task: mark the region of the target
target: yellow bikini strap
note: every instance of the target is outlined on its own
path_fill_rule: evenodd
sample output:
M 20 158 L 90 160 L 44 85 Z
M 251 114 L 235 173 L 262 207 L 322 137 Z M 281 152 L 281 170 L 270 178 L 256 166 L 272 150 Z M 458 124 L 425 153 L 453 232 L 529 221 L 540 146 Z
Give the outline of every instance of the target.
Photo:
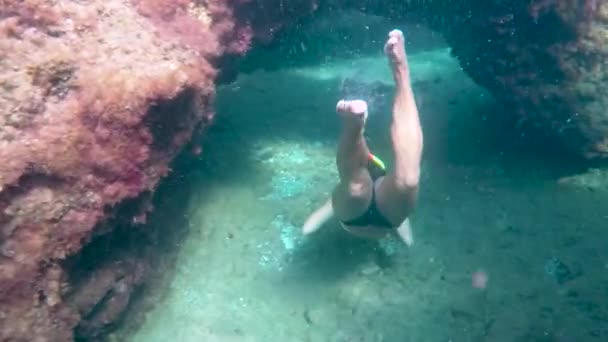
M 380 159 L 370 152 L 369 154 L 368 152 L 368 159 L 372 162 L 378 167 L 383 170 L 385 170 L 385 166 L 383 162 Z

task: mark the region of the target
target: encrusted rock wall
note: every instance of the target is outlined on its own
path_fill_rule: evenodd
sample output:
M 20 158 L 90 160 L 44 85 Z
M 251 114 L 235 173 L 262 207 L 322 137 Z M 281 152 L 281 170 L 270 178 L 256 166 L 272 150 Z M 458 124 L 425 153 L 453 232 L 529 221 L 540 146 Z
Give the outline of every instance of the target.
M 113 319 L 128 300 L 132 285 L 140 283 L 145 269 L 134 260 L 112 260 L 74 280 L 66 259 L 76 255 L 94 236 L 109 232 L 102 224 L 125 200 L 138 198 L 142 193 L 153 191 L 160 178 L 167 175 L 169 163 L 197 129 L 202 128 L 210 117 L 216 71 L 208 61 L 224 53 L 223 34 L 232 27 L 212 28 L 212 22 L 182 20 L 182 29 L 206 33 L 207 37 L 197 42 L 168 38 L 173 32 L 159 31 L 150 19 L 141 15 L 148 9 L 150 17 L 158 12 L 156 8 L 116 0 L 90 1 L 4 0 L 0 9 L 0 341 L 70 341 L 73 330 L 102 299 L 106 317 L 96 315 L 93 320 L 82 324 L 83 335 L 98 330 Z M 132 212 L 133 223 L 141 222 L 148 207 L 142 205 L 139 212 Z
M 485 7 L 478 1 L 471 1 L 470 17 L 464 16 L 441 28 L 465 71 L 479 84 L 489 89 L 499 98 L 513 108 L 513 112 L 523 123 L 532 125 L 548 135 L 555 137 L 570 151 L 587 158 L 608 158 L 608 89 L 608 65 L 605 61 L 608 56 L 608 0 L 537 0 L 533 1 L 503 1 L 485 2 Z

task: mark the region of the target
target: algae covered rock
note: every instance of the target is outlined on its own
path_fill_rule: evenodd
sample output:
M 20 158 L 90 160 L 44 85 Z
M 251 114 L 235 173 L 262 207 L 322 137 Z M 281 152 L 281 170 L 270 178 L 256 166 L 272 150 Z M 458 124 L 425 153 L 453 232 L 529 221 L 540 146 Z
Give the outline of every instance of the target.
M 470 1 L 469 14 L 456 20 L 449 20 L 442 30 L 465 71 L 478 83 L 493 92 L 497 98 L 512 107 L 512 112 L 521 122 L 555 138 L 568 149 L 585 158 L 608 158 L 608 115 L 605 109 L 608 101 L 607 82 L 608 68 L 605 62 L 607 56 L 608 2 L 592 0 L 578 1 L 566 0 L 538 1 L 506 1 L 486 2 L 485 6 L 476 1 Z
M 292 2 L 288 8 L 269 1 L 231 0 L 18 0 L 7 0 L 0 6 L 0 340 L 61 341 L 75 337 L 96 338 L 117 320 L 125 309 L 134 290 L 146 278 L 147 260 L 137 253 L 138 245 L 126 243 L 133 231 L 129 226 L 141 224 L 152 207 L 149 201 L 160 179 L 168 174 L 170 163 L 196 132 L 203 130 L 213 118 L 212 105 L 218 71 L 249 50 L 254 39 L 267 42 L 285 24 L 314 10 L 316 2 L 305 0 Z
M 101 225 L 127 199 L 136 200 L 144 193 L 154 190 L 158 182 L 169 171 L 168 164 L 211 115 L 210 105 L 214 92 L 215 70 L 207 60 L 221 55 L 221 32 L 190 20 L 190 30 L 198 29 L 217 41 L 216 46 L 209 40 L 193 49 L 180 40 L 164 37 L 149 18 L 143 16 L 136 6 L 124 1 L 3 1 L 0 12 L 0 340 L 65 341 L 73 338 L 72 331 L 87 314 L 67 297 L 77 298 L 76 291 L 89 291 L 87 287 L 75 286 L 74 271 L 67 260 L 76 254 L 97 235 L 112 231 Z M 115 287 L 114 293 L 130 293 L 130 286 L 140 282 L 140 275 L 130 280 L 119 274 L 141 273 L 132 270 L 143 269 L 136 261 L 114 267 L 105 264 L 103 271 L 79 274 L 80 280 L 99 274 L 110 281 L 92 282 L 107 293 L 109 287 Z M 95 324 L 97 329 L 109 323 L 125 305 L 117 305 L 107 308 L 108 317 Z M 95 330 L 90 321 L 85 331 Z M 107 296 L 92 297 L 100 302 Z M 125 300 L 128 296 L 124 295 L 116 301 Z

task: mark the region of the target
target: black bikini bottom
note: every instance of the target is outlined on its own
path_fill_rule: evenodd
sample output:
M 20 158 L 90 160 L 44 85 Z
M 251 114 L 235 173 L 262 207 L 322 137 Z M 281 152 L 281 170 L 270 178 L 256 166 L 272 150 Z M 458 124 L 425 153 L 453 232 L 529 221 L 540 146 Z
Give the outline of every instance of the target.
M 375 181 L 372 185 L 372 198 L 367 210 L 363 214 L 356 218 L 348 221 L 342 221 L 342 224 L 346 226 L 373 226 L 377 227 L 391 229 L 395 227 L 378 211 L 375 193 Z

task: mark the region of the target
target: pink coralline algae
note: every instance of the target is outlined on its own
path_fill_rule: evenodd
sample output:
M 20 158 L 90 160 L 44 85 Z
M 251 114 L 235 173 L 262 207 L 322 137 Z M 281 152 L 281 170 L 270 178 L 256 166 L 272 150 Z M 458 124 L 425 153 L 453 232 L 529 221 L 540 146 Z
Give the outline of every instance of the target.
M 76 276 L 68 261 L 78 256 L 84 245 L 113 229 L 104 223 L 128 200 L 141 201 L 142 194 L 153 192 L 159 180 L 167 174 L 169 163 L 189 140 L 210 121 L 216 71 L 211 62 L 223 54 L 221 42 L 228 33 L 202 28 L 197 31 L 173 31 L 175 36 L 163 35 L 149 19 L 141 15 L 131 4 L 118 0 L 80 2 L 35 0 L 17 1 L 3 1 L 0 10 L 0 127 L 0 274 L 0 340 L 24 340 L 69 341 L 77 327 L 81 337 L 98 333 L 124 309 L 132 288 L 142 281 L 145 268 L 133 260 L 126 264 L 116 260 L 107 262 L 101 271 Z M 94 290 L 96 285 L 104 293 L 122 293 L 106 303 L 116 303 L 111 307 L 95 307 L 95 312 L 103 311 L 105 316 L 94 316 L 75 300 Z M 132 214 L 133 220 L 141 223 L 150 207 L 142 204 Z M 106 280 L 99 282 L 86 282 L 89 277 L 101 277 Z M 186 43 L 195 43 L 195 47 L 185 46 L 179 34 L 187 36 Z M 205 38 L 193 41 L 187 39 L 199 33 Z M 139 276 L 126 278 L 135 268 Z
M 225 53 L 241 55 L 247 52 L 251 45 L 253 36 L 251 27 L 247 21 L 238 21 L 232 7 L 229 2 L 220 0 L 195 1 L 185 0 L 131 0 L 139 12 L 153 23 L 160 34 L 169 39 L 175 39 L 187 47 L 195 50 L 203 56 L 208 57 L 217 57 Z

